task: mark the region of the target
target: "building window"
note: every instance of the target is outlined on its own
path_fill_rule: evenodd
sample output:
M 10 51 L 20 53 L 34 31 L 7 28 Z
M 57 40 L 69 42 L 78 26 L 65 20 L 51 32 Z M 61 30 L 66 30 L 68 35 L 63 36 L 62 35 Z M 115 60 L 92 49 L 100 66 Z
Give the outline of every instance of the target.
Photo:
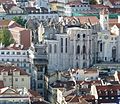
M 26 64 L 24 64 L 24 67 L 26 67 Z
M 77 61 L 76 66 L 76 68 L 79 68 L 79 65 Z
M 58 45 L 54 44 L 54 53 L 58 52 L 57 51 L 57 46 Z
M 86 54 L 86 47 L 87 46 L 83 45 L 83 54 Z
M 15 81 L 18 81 L 18 78 L 15 78 Z
M 9 79 L 10 83 L 12 80 L 10 77 Z
M 107 57 L 105 57 L 105 62 L 107 59 Z
M 15 53 L 16 52 L 12 52 L 13 56 Z
M 107 99 L 108 99 L 108 97 L 104 98 Z
M 66 37 L 65 46 L 65 51 L 67 54 L 67 39 Z
M 61 53 L 63 53 L 63 38 L 61 38 Z
M 38 88 L 41 88 L 39 89 L 43 88 L 43 84 L 42 83 L 38 83 Z
M 111 97 L 111 99 L 114 99 L 114 97 Z
M 77 48 L 77 52 L 75 53 L 79 54 L 80 52 L 80 46 L 78 44 Z
M 17 55 L 20 55 L 20 52 L 17 52 Z
M 49 44 L 49 53 L 52 53 L 52 46 L 53 45 Z
M 102 99 L 102 97 L 99 97 L 99 99 Z
M 6 72 L 3 72 L 3 75 L 6 75 Z
M 87 63 L 85 62 L 83 62 L 83 68 L 86 68 L 87 67 Z
M 6 52 L 7 55 L 11 54 L 9 53 L 11 52 Z
M 24 78 L 23 78 L 20 80 L 24 81 Z
M 42 19 L 44 19 L 44 16 L 42 16 Z
M 6 81 L 6 78 L 3 78 L 4 81 Z
M 38 72 L 43 72 L 43 67 L 41 67 L 43 66 L 39 67 Z
M 78 34 L 77 36 L 78 40 L 80 38 L 80 34 Z
M 102 43 L 100 43 L 100 52 L 102 52 Z
M 85 56 L 87 55 L 83 54 L 83 60 L 85 60 Z
M 23 52 L 23 55 L 25 55 L 25 52 Z
M 4 52 L 1 52 L 1 54 L 4 54 Z
M 43 94 L 44 93 L 40 92 L 40 95 L 43 96 Z
M 43 80 L 43 75 L 38 75 L 38 80 Z
M 83 38 L 85 38 L 85 34 L 83 34 Z

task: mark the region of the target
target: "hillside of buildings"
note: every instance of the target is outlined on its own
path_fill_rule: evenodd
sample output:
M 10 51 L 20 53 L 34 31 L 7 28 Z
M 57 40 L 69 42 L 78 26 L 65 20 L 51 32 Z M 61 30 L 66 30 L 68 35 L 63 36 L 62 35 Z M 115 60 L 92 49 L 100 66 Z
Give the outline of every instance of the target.
M 0 104 L 120 104 L 120 0 L 0 0 Z

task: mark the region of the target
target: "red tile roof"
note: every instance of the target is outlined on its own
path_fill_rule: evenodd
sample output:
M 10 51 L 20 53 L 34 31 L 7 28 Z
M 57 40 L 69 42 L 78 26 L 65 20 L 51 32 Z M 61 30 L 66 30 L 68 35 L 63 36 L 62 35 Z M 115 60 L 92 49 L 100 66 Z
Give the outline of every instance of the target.
M 120 13 L 120 8 L 109 8 L 110 13 Z
M 0 50 L 23 50 L 25 48 L 21 46 L 23 45 L 14 44 L 9 45 L 11 46 L 0 48 Z
M 92 81 L 77 81 L 76 83 L 81 85 L 88 84 L 93 85 L 91 84 L 95 84 L 99 85 L 97 84 L 102 85 L 100 80 L 94 80 Z
M 88 101 L 93 100 L 95 100 L 95 96 L 91 95 L 84 95 L 81 97 Z
M 66 102 L 70 103 L 73 104 L 71 103 L 84 104 L 88 104 L 87 100 L 86 102 L 81 96 L 72 95 L 74 96 L 69 96 L 65 97 Z
M 58 81 L 58 80 L 50 85 L 54 88 L 67 88 L 68 89 L 74 86 L 75 86 L 75 82 L 71 81 Z
M 108 85 L 104 86 L 96 86 L 97 91 L 112 91 L 110 90 L 115 91 L 120 90 L 120 85 Z
M 32 97 L 37 97 L 42 98 L 38 92 L 36 91 L 34 91 L 30 89 L 28 90 Z
M 22 27 L 14 21 L 10 20 L 0 20 L 0 27 L 12 28 L 17 26 L 18 27 Z
M 94 24 L 98 24 L 99 23 L 99 19 L 95 16 L 75 16 L 77 17 L 73 16 L 75 17 L 65 17 L 65 19 L 71 20 L 69 21 L 76 20 L 77 18 L 77 22 L 79 20 L 81 24 L 89 23 Z
M 112 23 L 118 23 L 118 19 L 109 19 L 109 23 L 111 24 Z
M 77 17 L 80 21 L 81 24 L 87 23 L 91 22 L 91 24 L 95 24 L 99 23 L 99 19 L 95 16 L 79 16 L 81 17 Z
M 95 4 L 97 5 L 91 5 L 91 7 L 98 9 L 108 8 L 110 7 L 105 5 L 99 4 Z
M 7 3 L 13 3 L 13 0 L 0 0 L 1 5 L 2 4 Z
M 109 0 L 112 4 L 117 4 L 115 3 L 120 2 L 120 0 Z
M 73 6 L 74 5 L 78 5 L 82 4 L 81 1 L 75 1 L 67 3 L 67 5 Z
M 8 13 L 10 9 L 14 6 L 16 6 L 16 4 L 4 4 L 3 6 L 4 10 Z
M 29 76 L 29 74 L 22 69 L 18 67 L 10 65 L 0 65 L 0 75 L 2 71 L 3 72 L 8 72 L 8 75 L 12 75 L 12 72 L 19 71 L 20 73 L 20 75 L 25 75 Z

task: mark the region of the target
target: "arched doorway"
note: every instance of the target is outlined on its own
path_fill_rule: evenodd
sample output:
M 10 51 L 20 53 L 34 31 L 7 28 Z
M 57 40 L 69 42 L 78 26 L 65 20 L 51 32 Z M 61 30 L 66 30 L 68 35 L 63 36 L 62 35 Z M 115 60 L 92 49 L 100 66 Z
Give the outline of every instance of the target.
M 116 60 L 116 47 L 114 45 L 112 48 L 112 57 L 114 63 Z

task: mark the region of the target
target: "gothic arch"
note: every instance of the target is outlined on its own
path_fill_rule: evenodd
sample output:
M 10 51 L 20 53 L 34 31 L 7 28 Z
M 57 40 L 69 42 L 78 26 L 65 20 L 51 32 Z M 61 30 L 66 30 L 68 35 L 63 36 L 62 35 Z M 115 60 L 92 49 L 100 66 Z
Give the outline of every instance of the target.
M 80 46 L 78 44 L 76 52 L 78 55 L 80 52 Z

